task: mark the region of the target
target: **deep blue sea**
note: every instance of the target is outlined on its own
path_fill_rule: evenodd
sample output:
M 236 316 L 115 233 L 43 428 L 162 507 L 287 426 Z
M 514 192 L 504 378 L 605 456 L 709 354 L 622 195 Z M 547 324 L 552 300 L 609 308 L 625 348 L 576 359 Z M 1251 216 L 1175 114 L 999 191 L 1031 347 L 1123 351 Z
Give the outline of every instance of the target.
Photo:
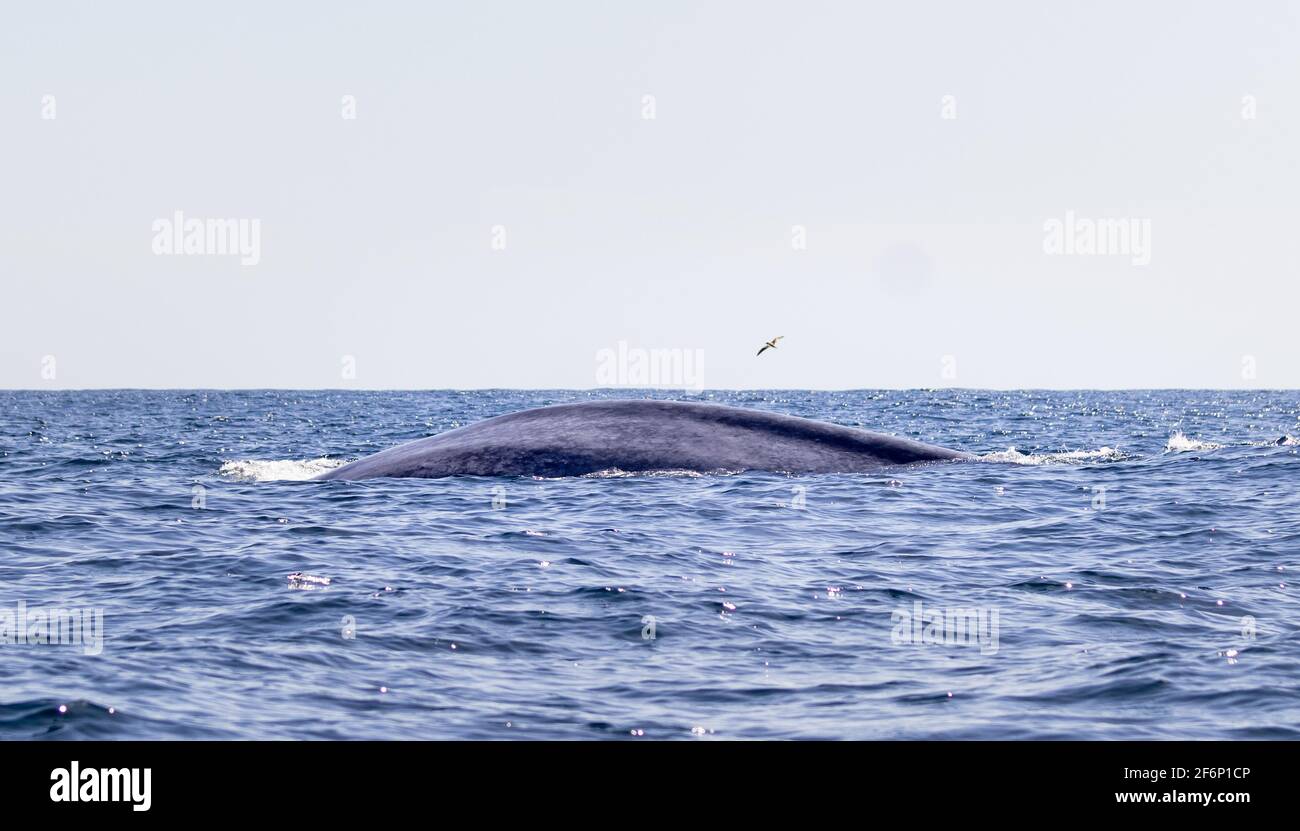
M 0 640 L 0 739 L 877 739 L 1300 739 L 1300 600 L 1291 576 L 1300 566 L 1300 461 L 1294 436 L 1300 435 L 1300 391 L 773 391 L 682 393 L 627 391 L 167 391 L 0 392 Z M 709 400 L 876 429 L 981 454 L 981 460 L 850 475 L 609 475 L 584 478 L 302 481 L 344 461 L 487 417 L 545 404 L 613 397 Z M 80 624 L 80 642 L 41 643 L 56 608 Z

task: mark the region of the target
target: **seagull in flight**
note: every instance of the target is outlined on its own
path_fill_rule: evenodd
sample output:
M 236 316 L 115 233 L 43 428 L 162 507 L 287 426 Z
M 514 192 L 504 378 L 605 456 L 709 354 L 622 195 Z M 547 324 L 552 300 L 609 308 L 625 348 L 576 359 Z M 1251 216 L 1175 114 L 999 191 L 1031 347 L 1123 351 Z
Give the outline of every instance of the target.
M 770 348 L 774 349 L 777 348 L 777 342 L 785 336 L 777 336 L 764 344 L 762 348 L 758 351 L 757 355 L 761 355 L 765 351 Z

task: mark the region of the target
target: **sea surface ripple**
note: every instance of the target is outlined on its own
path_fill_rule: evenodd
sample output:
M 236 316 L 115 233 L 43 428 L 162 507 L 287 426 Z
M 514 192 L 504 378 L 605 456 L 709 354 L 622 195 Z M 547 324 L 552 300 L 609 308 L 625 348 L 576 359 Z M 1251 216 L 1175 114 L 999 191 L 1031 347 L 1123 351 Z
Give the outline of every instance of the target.
M 22 643 L 0 643 L 0 739 L 397 739 L 735 739 L 764 738 L 1161 739 L 1300 738 L 1300 604 L 1290 576 L 1300 565 L 1300 458 L 1300 393 L 1293 391 L 764 391 L 681 393 L 658 391 L 0 391 L 0 642 L 7 610 L 102 610 L 103 645 Z M 792 477 L 775 473 L 311 482 L 309 476 L 384 448 L 507 412 L 553 403 L 611 397 L 710 400 L 876 429 L 981 454 L 982 460 L 859 474 Z M 976 612 L 984 627 L 973 642 L 911 625 L 908 616 Z

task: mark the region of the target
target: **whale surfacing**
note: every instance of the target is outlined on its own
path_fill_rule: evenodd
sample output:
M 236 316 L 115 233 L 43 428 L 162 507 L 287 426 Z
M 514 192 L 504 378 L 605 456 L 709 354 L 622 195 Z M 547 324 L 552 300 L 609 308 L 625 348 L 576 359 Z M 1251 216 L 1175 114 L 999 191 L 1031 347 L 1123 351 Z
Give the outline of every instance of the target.
M 636 472 L 679 470 L 707 473 L 758 470 L 796 474 L 862 472 L 887 466 L 973 458 L 969 454 L 898 437 L 786 415 L 724 405 L 648 400 L 608 400 L 550 406 L 507 414 L 385 450 L 324 473 L 317 480 L 399 477 L 437 478 L 457 475 L 567 477 L 613 470 Z

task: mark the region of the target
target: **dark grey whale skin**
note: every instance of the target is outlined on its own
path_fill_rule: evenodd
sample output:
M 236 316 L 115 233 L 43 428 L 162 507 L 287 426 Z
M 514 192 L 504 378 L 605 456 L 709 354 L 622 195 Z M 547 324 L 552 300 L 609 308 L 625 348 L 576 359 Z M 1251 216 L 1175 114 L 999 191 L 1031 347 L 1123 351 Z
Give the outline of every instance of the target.
M 683 470 L 703 472 L 758 470 L 798 474 L 872 471 L 887 466 L 974 458 L 970 454 L 892 436 L 797 417 L 723 405 L 649 400 L 606 400 L 543 407 L 504 415 L 381 451 L 320 475 L 317 480 L 353 480 L 380 477 L 438 478 L 456 475 L 566 477 L 616 469 L 628 472 Z

